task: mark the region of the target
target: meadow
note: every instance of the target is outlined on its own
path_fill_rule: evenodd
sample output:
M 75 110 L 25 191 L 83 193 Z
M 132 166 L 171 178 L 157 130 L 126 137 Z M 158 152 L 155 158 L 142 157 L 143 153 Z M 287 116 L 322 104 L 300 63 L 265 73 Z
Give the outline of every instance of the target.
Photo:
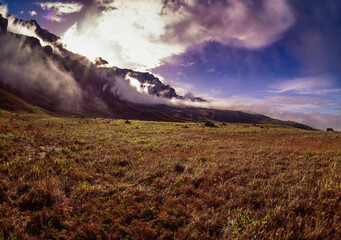
M 302 130 L 291 127 L 276 125 L 215 123 L 217 127 L 207 127 L 202 123 L 151 122 L 132 120 L 128 123 L 124 120 L 97 118 L 58 117 L 46 114 L 12 113 L 0 110 L 0 239 L 341 239 L 341 132 L 312 131 Z

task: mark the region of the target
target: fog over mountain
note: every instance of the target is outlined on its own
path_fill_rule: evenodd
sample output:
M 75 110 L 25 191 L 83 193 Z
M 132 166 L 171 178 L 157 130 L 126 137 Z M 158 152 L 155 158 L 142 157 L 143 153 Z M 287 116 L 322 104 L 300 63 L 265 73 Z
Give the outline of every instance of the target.
M 329 123 L 319 114 L 293 113 L 289 111 L 277 111 L 275 98 L 269 101 L 249 102 L 247 98 L 243 99 L 234 97 L 222 99 L 208 97 L 204 98 L 195 96 L 189 93 L 182 96 L 171 86 L 164 83 L 162 79 L 148 72 L 141 72 L 115 67 L 108 67 L 106 59 L 98 58 L 96 62 L 92 62 L 85 57 L 69 51 L 57 36 L 44 29 L 35 21 L 23 21 L 13 16 L 8 15 L 6 6 L 0 6 L 0 12 L 4 19 L 8 19 L 7 33 L 1 33 L 0 38 L 0 73 L 0 79 L 3 89 L 17 93 L 28 101 L 53 111 L 68 113 L 114 117 L 120 117 L 153 120 L 167 120 L 184 121 L 188 120 L 203 121 L 207 119 L 220 121 L 264 123 L 279 122 L 259 114 L 264 114 L 281 119 L 297 121 L 321 129 L 332 127 L 336 129 L 341 129 L 340 116 L 329 114 Z M 259 113 L 255 115 L 234 111 L 241 111 Z

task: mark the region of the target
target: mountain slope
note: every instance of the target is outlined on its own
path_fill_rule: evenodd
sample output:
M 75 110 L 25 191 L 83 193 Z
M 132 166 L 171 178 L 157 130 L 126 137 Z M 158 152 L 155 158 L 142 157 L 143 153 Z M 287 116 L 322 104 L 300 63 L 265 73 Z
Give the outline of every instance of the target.
M 60 43 L 56 42 L 58 38 L 44 30 L 40 30 L 40 35 L 44 35 L 47 42 L 53 41 L 50 45 L 43 47 L 37 38 L 10 33 L 0 35 L 0 74 L 0 83 L 2 84 L 3 94 L 12 94 L 19 97 L 30 104 L 41 107 L 55 113 L 62 114 L 85 116 L 92 116 L 163 121 L 209 121 L 252 123 L 269 123 L 294 126 L 305 129 L 313 129 L 305 125 L 280 121 L 261 115 L 242 112 L 189 107 L 173 104 L 167 99 L 176 99 L 181 102 L 185 98 L 176 94 L 175 90 L 168 85 L 164 85 L 159 79 L 149 73 L 142 73 L 127 69 L 98 67 L 85 58 L 66 50 Z M 21 105 L 13 98 L 7 98 L 7 108 L 11 101 L 15 106 Z M 36 29 L 40 29 L 39 25 L 33 21 L 24 23 L 36 25 Z M 202 99 L 193 97 L 192 101 L 205 101 Z M 18 111 L 15 107 L 8 110 Z
M 10 112 L 21 113 L 29 113 L 44 114 L 49 113 L 46 111 L 36 106 L 30 104 L 21 98 L 16 95 L 9 92 L 0 87 L 0 109 Z

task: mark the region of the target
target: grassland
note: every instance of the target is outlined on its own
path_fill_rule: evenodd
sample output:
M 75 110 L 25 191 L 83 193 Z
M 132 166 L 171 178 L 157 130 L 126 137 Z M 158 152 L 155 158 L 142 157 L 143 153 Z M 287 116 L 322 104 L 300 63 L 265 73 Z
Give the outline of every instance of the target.
M 299 130 L 294 128 L 274 125 L 217 124 L 217 128 L 206 127 L 200 123 L 175 123 L 132 121 L 128 124 L 123 120 L 84 118 L 65 118 L 53 117 L 43 114 L 17 114 L 0 111 L 0 239 L 239 239 L 340 239 L 341 233 L 341 133 Z

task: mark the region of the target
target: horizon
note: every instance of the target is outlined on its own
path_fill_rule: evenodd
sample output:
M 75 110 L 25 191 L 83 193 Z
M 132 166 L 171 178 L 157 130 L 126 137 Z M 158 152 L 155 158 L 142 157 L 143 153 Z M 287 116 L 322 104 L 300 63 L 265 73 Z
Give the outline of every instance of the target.
M 110 65 L 142 71 L 148 71 L 159 76 L 181 94 L 190 94 L 210 100 L 213 106 L 235 110 L 252 111 L 275 118 L 303 123 L 313 127 L 323 129 L 330 127 L 341 131 L 341 47 L 339 43 L 341 39 L 341 2 L 327 1 L 272 1 L 268 0 L 252 2 L 226 1 L 171 1 L 173 3 L 157 1 L 94 1 L 12 1 L 0 1 L 7 6 L 9 13 L 25 20 L 34 19 L 43 27 L 61 37 L 61 42 L 67 45 L 69 50 L 84 55 L 92 61 L 99 56 L 108 61 Z

